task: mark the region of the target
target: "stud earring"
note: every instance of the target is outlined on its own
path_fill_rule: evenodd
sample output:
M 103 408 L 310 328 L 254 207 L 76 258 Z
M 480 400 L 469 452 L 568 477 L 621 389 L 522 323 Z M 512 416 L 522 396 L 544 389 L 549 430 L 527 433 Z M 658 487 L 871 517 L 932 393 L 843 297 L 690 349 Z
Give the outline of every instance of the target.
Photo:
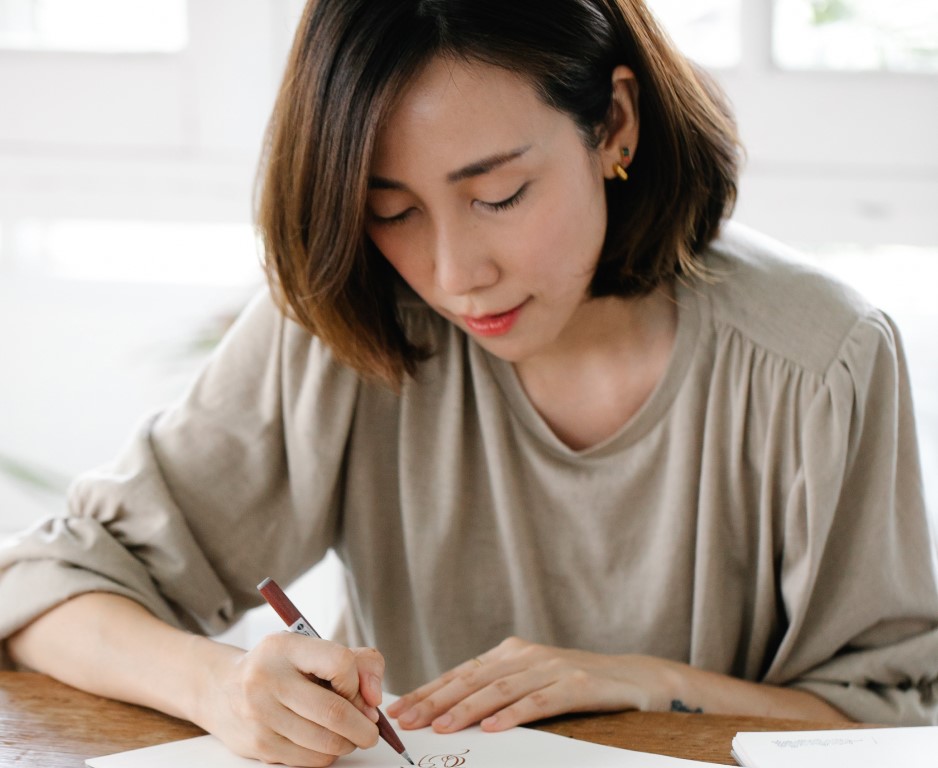
M 620 162 L 616 162 L 613 166 L 613 170 L 618 178 L 623 181 L 627 181 L 629 177 L 627 172 L 626 167 L 623 163 L 628 161 L 630 157 L 630 149 L 624 146 L 621 150 L 621 155 L 622 159 Z

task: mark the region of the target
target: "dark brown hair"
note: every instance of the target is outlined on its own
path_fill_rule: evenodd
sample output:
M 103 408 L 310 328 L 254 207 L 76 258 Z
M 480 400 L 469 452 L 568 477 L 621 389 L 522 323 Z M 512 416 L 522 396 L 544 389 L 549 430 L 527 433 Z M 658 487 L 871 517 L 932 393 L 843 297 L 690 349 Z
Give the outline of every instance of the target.
M 701 272 L 700 253 L 716 234 L 735 201 L 740 150 L 730 109 L 714 84 L 678 52 L 640 0 L 310 0 L 301 19 L 272 117 L 259 182 L 257 223 L 264 241 L 267 276 L 282 308 L 330 347 L 338 358 L 362 373 L 398 388 L 405 374 L 413 374 L 424 352 L 408 340 L 400 325 L 395 297 L 395 272 L 364 235 L 365 205 L 375 135 L 400 94 L 433 56 L 445 55 L 497 65 L 528 79 L 545 103 L 569 115 L 579 127 L 588 146 L 598 147 L 613 113 L 612 70 L 621 63 L 633 69 L 639 86 L 640 146 L 629 169 L 630 181 L 607 183 L 608 221 L 606 239 L 591 287 L 592 296 L 643 294 L 677 275 Z

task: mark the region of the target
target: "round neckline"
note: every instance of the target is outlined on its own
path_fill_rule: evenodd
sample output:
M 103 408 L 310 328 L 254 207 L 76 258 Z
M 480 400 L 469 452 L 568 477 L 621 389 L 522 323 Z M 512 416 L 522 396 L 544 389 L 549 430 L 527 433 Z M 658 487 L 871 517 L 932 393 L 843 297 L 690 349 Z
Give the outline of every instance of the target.
M 570 447 L 557 436 L 537 411 L 526 394 L 513 365 L 478 347 L 515 415 L 540 441 L 554 452 L 570 458 L 595 458 L 619 451 L 639 440 L 660 420 L 669 408 L 681 387 L 692 359 L 702 323 L 702 300 L 699 287 L 686 285 L 681 279 L 675 281 L 674 295 L 678 310 L 677 325 L 674 342 L 665 371 L 650 395 L 638 410 L 611 436 L 589 447 L 577 450 Z

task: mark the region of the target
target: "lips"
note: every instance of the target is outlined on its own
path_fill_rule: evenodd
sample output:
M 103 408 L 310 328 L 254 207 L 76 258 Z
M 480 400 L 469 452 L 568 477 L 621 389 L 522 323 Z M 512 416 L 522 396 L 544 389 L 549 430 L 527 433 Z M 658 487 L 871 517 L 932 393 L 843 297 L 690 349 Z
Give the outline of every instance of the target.
M 462 319 L 468 329 L 475 334 L 487 337 L 503 335 L 509 332 L 515 324 L 526 302 L 522 303 L 506 312 L 472 317 L 463 315 Z

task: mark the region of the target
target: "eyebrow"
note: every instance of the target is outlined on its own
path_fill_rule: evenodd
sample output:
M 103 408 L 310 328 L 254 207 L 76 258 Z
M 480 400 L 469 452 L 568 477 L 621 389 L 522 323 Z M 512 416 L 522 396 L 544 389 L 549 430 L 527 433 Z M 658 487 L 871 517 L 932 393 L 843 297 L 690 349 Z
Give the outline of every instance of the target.
M 530 144 L 511 151 L 495 154 L 471 163 L 457 170 L 448 173 L 446 177 L 447 182 L 454 183 L 488 173 L 522 156 L 530 149 Z M 369 188 L 376 189 L 407 190 L 407 187 L 403 183 L 382 177 L 374 176 L 369 178 Z

